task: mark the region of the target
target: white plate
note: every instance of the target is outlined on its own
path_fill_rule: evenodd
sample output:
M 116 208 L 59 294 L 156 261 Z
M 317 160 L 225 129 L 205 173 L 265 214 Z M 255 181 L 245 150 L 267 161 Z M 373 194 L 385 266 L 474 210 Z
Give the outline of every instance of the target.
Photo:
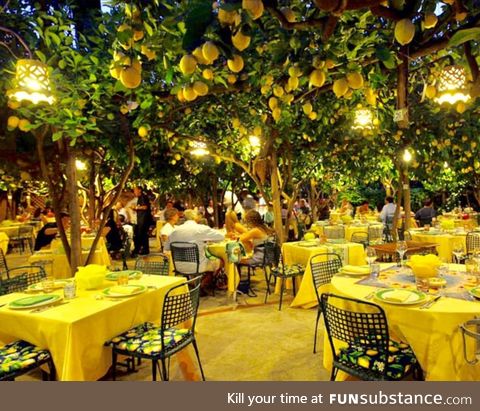
M 117 286 L 113 286 L 105 289 L 102 292 L 103 295 L 107 297 L 120 298 L 122 298 L 134 296 L 142 293 L 146 291 L 148 287 L 141 285 L 126 284 L 126 285 Z M 116 287 L 128 288 L 132 288 L 132 292 L 127 294 L 115 292 Z
M 398 289 L 390 288 L 377 291 L 374 296 L 376 300 L 387 303 L 391 304 L 400 305 L 413 305 L 425 302 L 426 300 L 426 295 L 425 293 L 414 290 Z M 394 294 L 402 293 L 401 295 L 406 297 L 401 301 L 395 301 L 390 299 L 389 296 L 394 297 Z
M 53 304 L 61 300 L 64 297 L 54 294 L 49 295 L 25 297 L 13 301 L 9 303 L 8 307 L 11 309 L 19 309 L 17 310 L 25 309 L 29 309 L 43 306 Z M 41 297 L 45 297 L 40 301 L 36 303 L 34 302 L 30 304 L 22 305 L 18 305 L 18 303 L 23 303 L 28 302 L 28 300 L 34 301 L 35 299 L 40 299 Z

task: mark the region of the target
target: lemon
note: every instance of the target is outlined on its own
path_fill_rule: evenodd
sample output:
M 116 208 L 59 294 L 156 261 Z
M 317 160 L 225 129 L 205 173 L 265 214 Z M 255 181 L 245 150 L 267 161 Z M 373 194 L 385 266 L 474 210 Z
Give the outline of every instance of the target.
M 140 126 L 138 130 L 138 135 L 142 138 L 144 138 L 148 136 L 149 132 L 148 128 L 144 126 Z
M 262 16 L 264 10 L 264 6 L 262 1 L 260 0 L 243 0 L 242 3 L 242 8 L 248 11 L 251 16 L 253 20 L 255 20 Z
M 173 165 L 175 165 L 177 161 L 174 159 L 173 159 L 169 162 Z
M 312 112 L 313 108 L 311 103 L 310 102 L 306 102 L 302 107 L 303 111 L 306 115 L 308 115 Z
M 325 62 L 325 66 L 327 69 L 331 69 L 335 67 L 335 62 L 331 59 L 327 59 Z
M 317 87 L 321 87 L 324 85 L 326 77 L 324 72 L 318 69 L 316 69 L 311 72 L 309 79 L 309 84 L 312 86 Z
M 333 86 L 333 91 L 335 94 L 337 98 L 344 96 L 347 93 L 348 89 L 348 83 L 346 79 L 345 78 L 341 78 L 334 81 Z
M 262 128 L 259 126 L 255 126 L 253 132 L 254 135 L 258 137 L 260 137 L 262 134 Z
M 347 99 L 351 99 L 352 95 L 353 95 L 353 91 L 352 89 L 348 89 L 346 93 L 342 96 Z
M 207 95 L 209 90 L 207 85 L 201 81 L 195 81 L 193 85 L 193 88 L 197 95 L 202 96 L 203 96 Z
M 150 50 L 147 46 L 143 45 L 141 47 L 141 53 L 146 56 L 148 60 L 152 60 L 156 58 L 156 52 L 152 50 Z
M 423 21 L 425 29 L 430 29 L 435 27 L 438 21 L 438 20 L 437 16 L 433 13 L 426 13 Z
M 289 91 L 295 90 L 298 88 L 299 82 L 298 77 L 290 77 L 287 83 L 289 90 L 286 91 Z
M 299 67 L 293 66 L 289 68 L 288 73 L 290 77 L 300 77 L 302 74 L 302 72 Z
M 181 58 L 180 63 L 180 69 L 182 73 L 188 75 L 192 74 L 195 70 L 197 65 L 197 60 L 191 55 L 185 55 Z
M 127 56 L 122 52 L 116 51 L 115 51 L 113 55 L 114 61 L 117 62 L 123 62 Z
M 235 21 L 237 13 L 234 11 L 229 12 L 223 9 L 219 9 L 218 12 L 218 20 L 219 20 L 221 24 L 230 25 L 235 23 Z
M 236 73 L 240 72 L 243 68 L 244 67 L 244 63 L 243 58 L 239 55 L 235 54 L 232 59 L 228 59 L 227 62 L 228 67 L 232 72 Z
M 374 126 L 378 126 L 380 123 L 379 119 L 378 118 L 374 118 L 372 121 L 372 123 Z
M 139 60 L 134 60 L 130 66 L 121 69 L 120 76 L 120 80 L 123 85 L 127 88 L 132 89 L 138 87 L 141 83 L 142 79 L 141 74 L 141 66 Z
M 14 129 L 19 125 L 19 121 L 20 121 L 18 117 L 14 116 L 9 116 L 7 122 L 7 127 L 10 129 Z
M 191 86 L 185 86 L 183 89 L 183 95 L 186 101 L 193 101 L 197 98 L 197 94 L 193 87 Z
M 280 108 L 279 107 L 275 107 L 272 112 L 272 116 L 275 121 L 279 121 L 279 120 L 281 117 L 281 113 L 282 113 Z
M 180 102 L 184 102 L 185 100 L 184 94 L 183 93 L 183 89 L 180 89 L 177 93 L 177 98 Z
M 219 56 L 219 51 L 217 47 L 213 42 L 209 41 L 208 41 L 202 46 L 202 50 L 203 56 L 206 60 L 210 62 L 214 62 Z
M 465 112 L 466 110 L 466 106 L 464 102 L 461 101 L 457 103 L 456 107 L 456 111 L 461 114 Z
M 181 155 L 177 153 L 177 154 L 174 155 L 174 159 L 177 161 L 180 161 L 182 157 L 181 156 Z
M 21 103 L 17 101 L 15 101 L 9 100 L 8 103 L 8 107 L 12 109 L 18 109 L 21 105 Z
M 284 94 L 282 97 L 282 101 L 283 101 L 287 104 L 291 104 L 294 99 L 294 95 L 292 94 Z
M 270 89 L 270 86 L 265 85 L 261 87 L 261 94 L 264 95 L 268 93 Z
M 137 41 L 141 40 L 144 36 L 144 32 L 141 30 L 134 30 L 133 35 L 134 42 L 135 41 Z
M 265 85 L 270 86 L 273 84 L 274 79 L 272 75 L 267 75 L 266 77 L 265 75 L 264 81 Z
M 120 42 L 120 46 L 125 50 L 129 50 L 133 45 L 134 44 L 134 40 L 133 38 L 129 38 L 126 43 L 124 43 Z M 120 32 L 128 31 L 132 31 L 132 27 L 130 25 L 126 24 L 123 24 L 118 27 L 117 31 Z M 133 36 L 133 31 L 132 34 Z
M 237 76 L 233 74 L 229 74 L 227 77 L 227 82 L 230 84 L 234 84 L 237 80 Z
M 264 124 L 267 120 L 268 118 L 268 115 L 265 113 L 264 112 L 261 116 L 261 120 Z
M 375 92 L 374 90 L 370 88 L 366 88 L 365 91 L 365 99 L 369 105 L 375 106 L 377 97 Z
M 252 37 L 244 35 L 241 30 L 238 30 L 238 31 L 235 35 L 231 37 L 233 46 L 240 51 L 241 51 L 245 50 L 249 45 Z
M 315 56 L 313 60 L 312 65 L 315 69 L 323 69 L 321 68 L 325 67 L 325 61 L 323 61 L 320 57 L 316 56 Z
M 127 114 L 129 111 L 128 106 L 125 105 L 121 105 L 120 110 L 121 113 L 123 114 Z
M 432 99 L 436 96 L 437 92 L 436 87 L 432 85 L 427 85 L 425 91 L 425 96 L 426 94 L 427 98 Z
M 402 19 L 395 24 L 394 34 L 395 38 L 399 44 L 404 45 L 409 44 L 413 40 L 415 33 L 415 26 L 410 19 Z
M 275 86 L 273 89 L 273 94 L 277 97 L 282 97 L 284 94 L 284 89 L 280 86 Z
M 116 79 L 120 79 L 121 70 L 122 70 L 120 66 L 119 66 L 114 62 L 112 62 L 109 67 L 109 71 L 111 76 Z
M 18 127 L 20 130 L 25 132 L 29 130 L 28 129 L 30 125 L 31 124 L 29 120 L 25 119 L 20 119 L 18 123 Z
M 347 78 L 348 86 L 353 89 L 358 89 L 362 88 L 364 84 L 364 80 L 362 74 L 357 72 L 347 73 Z
M 296 21 L 296 18 L 294 13 L 291 8 L 286 7 L 282 7 L 280 11 L 282 11 L 281 12 L 289 23 L 292 23 Z
M 318 116 L 318 115 L 315 111 L 311 111 L 308 115 L 309 119 L 314 120 L 316 120 Z
M 278 99 L 275 97 L 270 97 L 268 104 L 271 110 L 274 110 L 278 105 Z
M 214 74 L 212 70 L 210 69 L 204 69 L 202 73 L 203 78 L 207 80 L 212 80 L 214 76 Z
M 192 53 L 192 54 L 200 65 L 201 64 L 207 65 L 213 63 L 205 58 L 203 54 L 202 47 L 198 46 Z
M 232 119 L 232 127 L 237 128 L 239 128 L 241 126 L 241 122 L 239 118 L 236 117 Z

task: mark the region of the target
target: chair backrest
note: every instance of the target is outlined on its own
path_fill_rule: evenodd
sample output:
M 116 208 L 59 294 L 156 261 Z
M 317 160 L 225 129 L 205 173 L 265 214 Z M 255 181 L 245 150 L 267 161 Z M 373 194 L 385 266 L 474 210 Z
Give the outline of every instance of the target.
M 377 241 L 382 240 L 383 234 L 383 227 L 379 226 L 370 226 L 368 229 L 369 242 L 373 242 Z
M 281 256 L 281 251 L 280 247 L 278 243 L 275 239 L 268 239 L 264 244 L 264 250 L 263 267 L 276 267 L 279 265 Z
M 151 254 L 137 258 L 135 265 L 135 270 L 138 270 L 145 274 L 162 275 L 169 276 L 169 261 L 168 257 L 164 254 L 158 253 L 159 254 L 151 253 Z
M 342 266 L 342 262 L 340 258 L 337 254 L 333 253 L 321 253 L 311 257 L 310 264 L 314 286 L 318 301 L 320 305 L 320 300 L 318 290 L 320 286 L 330 283 L 333 276 L 339 271 Z
M 201 279 L 201 275 L 170 289 L 167 293 L 164 300 L 162 312 L 161 331 L 162 337 L 165 331 L 182 323 L 182 328 L 191 330 L 193 334 L 195 326 L 199 303 Z M 162 344 L 163 344 L 164 338 L 162 338 Z
M 345 228 L 342 226 L 328 226 L 324 227 L 324 235 L 329 239 L 344 239 L 345 237 Z
M 2 249 L 0 247 L 0 281 L 4 276 L 9 279 L 9 275 L 8 268 L 5 256 Z
M 341 348 L 340 342 L 346 343 L 350 346 L 358 345 L 370 350 L 376 350 L 379 354 L 379 361 L 383 358 L 385 362 L 381 375 L 386 376 L 388 356 L 389 336 L 387 319 L 384 310 L 378 305 L 368 302 L 327 293 L 321 294 L 321 308 L 324 316 L 325 326 L 332 349 L 334 360 L 338 359 L 339 348 Z
M 369 243 L 369 234 L 366 232 L 355 232 L 357 233 L 353 233 L 351 237 L 351 242 L 363 244 L 365 246 L 367 246 Z
M 476 250 L 480 251 L 480 233 L 476 232 L 468 232 L 466 238 L 466 248 L 467 254 L 474 252 Z
M 9 279 L 0 280 L 0 296 L 3 295 L 15 292 L 21 292 L 25 290 L 28 286 L 28 281 L 26 275 L 20 275 L 13 278 Z
M 190 275 L 199 273 L 199 266 L 200 262 L 198 245 L 194 243 L 184 242 L 171 242 L 170 247 L 175 272 L 179 274 L 186 274 Z
M 42 281 L 46 278 L 46 272 L 42 266 L 37 266 L 31 265 L 33 266 L 22 266 L 14 268 L 9 270 L 9 273 L 12 279 L 22 276 L 26 278 L 27 286 L 38 283 Z
M 33 232 L 34 228 L 32 225 L 21 225 L 19 228 L 19 237 L 26 237 L 33 236 Z

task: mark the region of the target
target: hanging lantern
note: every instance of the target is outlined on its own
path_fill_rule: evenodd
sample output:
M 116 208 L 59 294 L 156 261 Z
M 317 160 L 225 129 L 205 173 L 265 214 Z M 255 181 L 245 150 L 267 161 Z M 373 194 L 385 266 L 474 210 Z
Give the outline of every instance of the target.
M 47 65 L 39 61 L 30 59 L 21 59 L 17 61 L 16 68 L 15 88 L 6 92 L 9 99 L 19 101 L 26 100 L 36 104 L 43 102 L 50 104 L 54 103 L 54 98 L 52 94 L 51 89 Z
M 358 109 L 355 113 L 354 125 L 353 128 L 356 129 L 372 129 L 373 127 L 373 115 L 371 111 L 367 109 Z
M 435 101 L 440 104 L 447 103 L 454 104 L 460 101 L 465 102 L 471 99 L 467 87 L 467 81 L 464 67 L 457 65 L 452 65 L 444 68 L 439 78 L 438 87 L 438 93 Z
M 205 143 L 201 142 L 194 142 L 193 145 L 193 150 L 191 150 L 191 154 L 197 156 L 204 156 L 209 154 L 209 152 Z

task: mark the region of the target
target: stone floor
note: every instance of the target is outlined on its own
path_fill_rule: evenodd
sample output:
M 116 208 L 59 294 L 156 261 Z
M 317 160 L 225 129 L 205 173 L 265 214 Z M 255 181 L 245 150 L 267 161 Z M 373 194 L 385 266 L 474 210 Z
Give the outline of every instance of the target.
M 292 298 L 290 291 L 285 295 L 282 310 L 278 311 L 278 295 L 269 296 L 268 303 L 264 305 L 265 281 L 259 273 L 253 279 L 253 285 L 258 297 L 239 296 L 236 302 L 227 297 L 226 291 L 217 291 L 214 296 L 201 297 L 196 329 L 198 345 L 206 379 L 210 381 L 320 381 L 329 379 L 329 372 L 322 366 L 324 323 L 320 320 L 317 353 L 313 355 L 313 335 L 317 309 L 306 310 L 288 308 Z M 119 369 L 117 377 L 120 380 L 151 381 L 151 364 L 144 360 L 135 373 L 127 373 Z M 177 362 L 173 358 L 170 369 L 170 379 L 180 381 L 191 378 L 187 372 L 183 372 Z M 27 255 L 9 254 L 6 259 L 11 267 L 24 265 Z M 39 380 L 39 373 L 32 372 L 18 380 Z M 190 345 L 188 349 L 191 359 L 195 358 L 194 352 Z M 107 375 L 102 379 L 109 380 L 111 376 Z

